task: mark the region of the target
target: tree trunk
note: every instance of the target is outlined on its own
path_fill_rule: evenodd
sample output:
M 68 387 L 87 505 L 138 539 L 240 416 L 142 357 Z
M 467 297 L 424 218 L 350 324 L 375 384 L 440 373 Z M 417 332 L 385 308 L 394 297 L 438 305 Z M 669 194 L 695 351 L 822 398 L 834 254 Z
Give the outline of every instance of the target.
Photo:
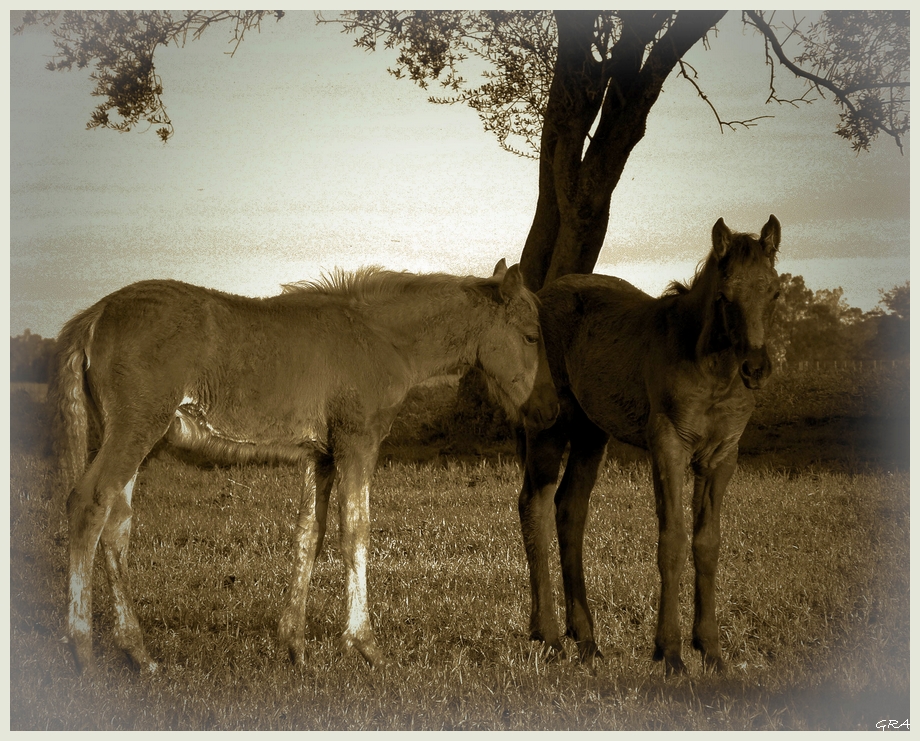
M 592 273 L 606 236 L 612 195 L 632 151 L 645 134 L 647 118 L 667 78 L 683 55 L 709 31 L 727 11 L 679 11 L 675 17 L 671 11 L 622 11 L 619 39 L 603 62 L 596 57 L 598 11 L 555 11 L 558 36 L 557 56 L 542 130 L 537 208 L 519 263 L 526 286 L 533 291 L 568 273 Z M 479 409 L 485 420 L 493 407 L 473 378 L 466 377 L 458 393 L 458 406 L 465 409 Z
M 633 148 L 644 136 L 647 118 L 665 81 L 682 56 L 713 27 L 726 11 L 681 11 L 674 17 L 670 11 L 623 11 L 619 39 L 603 62 L 595 57 L 597 11 L 556 11 L 558 50 L 542 133 L 538 200 L 534 219 L 520 259 L 525 282 L 532 291 L 567 273 L 592 273 L 602 247 L 608 224 L 611 199 Z M 593 135 L 589 135 L 596 119 L 598 123 Z

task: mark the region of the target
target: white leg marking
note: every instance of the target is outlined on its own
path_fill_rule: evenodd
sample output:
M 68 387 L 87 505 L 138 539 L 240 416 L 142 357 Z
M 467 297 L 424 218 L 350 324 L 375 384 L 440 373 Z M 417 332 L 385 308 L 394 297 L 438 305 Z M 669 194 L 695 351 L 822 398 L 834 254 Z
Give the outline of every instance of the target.
M 134 475 L 124 488 L 123 492 L 126 501 L 129 506 L 131 505 L 133 492 L 137 477 L 137 471 Z
M 70 581 L 70 592 L 72 599 L 70 604 L 69 621 L 71 631 L 76 633 L 87 634 L 91 632 L 91 623 L 82 617 L 78 617 L 78 614 L 85 612 L 84 589 L 84 583 L 78 574 L 72 574 Z
M 365 483 L 362 487 L 359 501 L 351 513 L 353 520 L 350 524 L 354 537 L 355 552 L 353 561 L 347 575 L 347 600 L 349 608 L 349 616 L 346 634 L 357 636 L 370 632 L 366 578 L 368 537 L 369 531 L 368 523 L 365 518 L 369 518 L 369 484 Z
M 366 576 L 367 550 L 364 543 L 357 543 L 353 566 L 348 575 L 347 590 L 350 613 L 347 628 L 347 632 L 352 635 L 360 635 L 367 627 L 369 621 L 367 599 Z

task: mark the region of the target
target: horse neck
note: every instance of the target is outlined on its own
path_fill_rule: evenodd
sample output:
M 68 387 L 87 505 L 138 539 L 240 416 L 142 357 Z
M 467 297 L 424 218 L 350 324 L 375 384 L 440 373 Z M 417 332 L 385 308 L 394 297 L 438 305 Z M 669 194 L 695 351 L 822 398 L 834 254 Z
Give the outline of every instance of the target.
M 680 318 L 680 334 L 688 339 L 693 338 L 693 353 L 697 362 L 704 364 L 715 370 L 721 369 L 723 375 L 732 375 L 738 370 L 732 350 L 718 330 L 718 319 L 716 315 L 716 297 L 718 274 L 716 264 L 708 264 L 688 292 L 676 298 L 676 303 Z
M 472 364 L 476 357 L 476 340 L 479 333 L 476 328 L 482 326 L 483 310 L 462 288 L 434 293 L 423 291 L 373 308 L 368 315 L 370 321 L 402 355 L 414 383 L 451 371 L 460 366 Z

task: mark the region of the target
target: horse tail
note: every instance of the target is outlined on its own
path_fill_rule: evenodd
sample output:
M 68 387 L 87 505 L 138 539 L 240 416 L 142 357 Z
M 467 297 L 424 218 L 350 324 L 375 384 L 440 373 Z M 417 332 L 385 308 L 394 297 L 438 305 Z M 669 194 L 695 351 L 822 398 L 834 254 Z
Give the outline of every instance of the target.
M 90 362 L 90 351 L 97 322 L 104 306 L 101 302 L 71 319 L 64 327 L 58 338 L 48 393 L 53 412 L 53 447 L 57 468 L 55 478 L 54 497 L 57 511 L 62 512 L 66 498 L 87 467 L 92 424 L 96 419 L 95 406 L 88 392 L 86 372 Z

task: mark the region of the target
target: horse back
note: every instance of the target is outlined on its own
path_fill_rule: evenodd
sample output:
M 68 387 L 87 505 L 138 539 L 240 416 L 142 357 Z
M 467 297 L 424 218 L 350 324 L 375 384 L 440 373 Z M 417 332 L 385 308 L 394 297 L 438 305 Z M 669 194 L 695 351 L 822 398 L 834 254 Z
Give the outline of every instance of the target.
M 551 372 L 560 395 L 571 394 L 593 422 L 617 438 L 644 447 L 649 407 L 643 371 L 648 361 L 648 327 L 655 322 L 655 300 L 624 280 L 610 276 L 577 274 L 562 277 L 540 291 L 541 323 Z
M 111 398 L 111 404 L 124 404 L 133 396 L 163 399 L 163 414 L 172 414 L 181 403 L 198 419 L 227 438 L 264 443 L 326 438 L 329 415 L 355 418 L 364 412 L 355 406 L 388 407 L 397 402 L 391 377 L 399 374 L 398 362 L 387 358 L 386 349 L 332 297 L 320 295 L 280 296 L 264 299 L 247 298 L 174 281 L 144 281 L 127 286 L 103 299 L 88 359 L 90 384 L 98 387 L 98 396 Z

